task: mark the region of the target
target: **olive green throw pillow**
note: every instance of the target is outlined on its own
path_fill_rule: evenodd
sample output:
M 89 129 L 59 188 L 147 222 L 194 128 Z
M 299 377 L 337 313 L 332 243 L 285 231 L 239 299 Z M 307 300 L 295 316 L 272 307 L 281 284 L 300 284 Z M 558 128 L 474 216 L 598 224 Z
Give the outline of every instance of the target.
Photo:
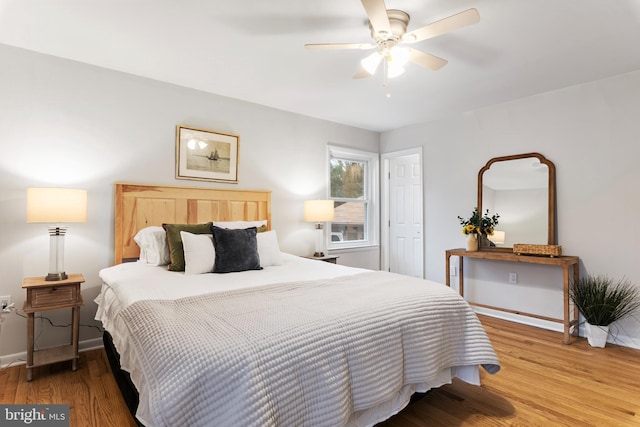
M 165 229 L 167 235 L 167 239 L 169 247 L 170 257 L 169 271 L 184 271 L 185 267 L 184 250 L 180 231 L 183 231 L 195 234 L 212 234 L 211 228 L 212 222 L 204 224 L 163 224 L 163 228 Z

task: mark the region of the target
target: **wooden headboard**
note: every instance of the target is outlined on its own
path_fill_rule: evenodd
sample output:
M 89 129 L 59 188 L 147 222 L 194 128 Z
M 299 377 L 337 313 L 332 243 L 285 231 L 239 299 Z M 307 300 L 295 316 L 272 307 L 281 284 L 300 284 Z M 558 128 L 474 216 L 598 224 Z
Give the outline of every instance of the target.
M 148 185 L 144 184 L 115 183 L 115 263 L 120 264 L 124 260 L 139 257 L 139 249 L 133 238 L 140 229 L 153 225 L 160 226 L 164 223 L 189 224 L 205 223 L 211 221 L 244 221 L 267 220 L 267 228 L 271 230 L 271 191 L 237 190 L 191 187 Z

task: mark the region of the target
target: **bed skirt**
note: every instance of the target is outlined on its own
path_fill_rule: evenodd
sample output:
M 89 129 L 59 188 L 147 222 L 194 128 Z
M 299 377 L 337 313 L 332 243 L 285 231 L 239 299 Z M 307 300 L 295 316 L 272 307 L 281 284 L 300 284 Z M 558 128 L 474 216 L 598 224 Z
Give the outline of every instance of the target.
M 120 360 L 120 356 L 113 343 L 112 336 L 106 331 L 103 332 L 103 338 L 104 348 L 114 377 L 120 390 L 122 396 L 131 414 L 138 426 L 145 427 L 137 419 L 135 414 L 139 403 L 139 395 L 137 390 L 130 378 L 129 373 L 121 369 Z

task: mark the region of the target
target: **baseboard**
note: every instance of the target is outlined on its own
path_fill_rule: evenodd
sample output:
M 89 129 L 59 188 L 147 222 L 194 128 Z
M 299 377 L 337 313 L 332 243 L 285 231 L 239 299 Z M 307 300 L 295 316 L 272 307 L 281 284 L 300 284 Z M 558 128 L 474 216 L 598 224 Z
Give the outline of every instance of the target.
M 618 345 L 635 349 L 640 349 L 640 339 L 631 337 L 615 329 L 615 325 L 614 327 L 610 328 L 609 336 L 607 342 L 609 342 Z
M 3 369 L 10 365 L 11 366 L 26 364 L 26 351 L 23 352 L 1 356 L 0 357 L 0 369 Z M 79 342 L 79 352 L 89 351 L 103 347 L 103 343 L 102 338 L 96 338 L 92 339 L 86 340 Z
M 549 330 L 564 333 L 564 328 L 561 323 L 553 322 L 507 312 L 504 312 L 483 307 L 473 306 L 476 313 L 492 317 Z M 638 339 L 630 337 L 618 331 L 615 330 L 610 332 L 607 342 L 618 345 L 635 349 L 640 349 L 640 343 Z M 585 337 L 583 325 L 579 325 L 578 336 Z
M 102 337 L 98 337 L 100 338 L 96 338 L 88 340 L 80 341 L 79 344 L 79 352 L 89 351 L 92 350 L 96 349 L 103 348 L 103 342 Z
M 517 314 L 476 306 L 472 306 L 476 313 L 492 317 L 515 322 L 518 323 L 558 332 L 564 332 L 563 324 L 559 323 Z

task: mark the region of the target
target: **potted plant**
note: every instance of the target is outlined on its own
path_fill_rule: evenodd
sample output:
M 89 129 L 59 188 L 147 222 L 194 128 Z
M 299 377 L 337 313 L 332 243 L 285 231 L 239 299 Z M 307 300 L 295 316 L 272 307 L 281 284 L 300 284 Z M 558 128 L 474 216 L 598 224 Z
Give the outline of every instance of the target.
M 570 285 L 570 297 L 584 317 L 586 324 L 586 334 L 589 344 L 594 347 L 605 347 L 610 324 L 629 315 L 640 307 L 640 289 L 629 281 L 625 279 L 616 280 L 604 275 L 588 275 L 580 278 L 577 283 L 573 282 Z
M 462 226 L 462 233 L 468 236 L 467 250 L 473 251 L 478 249 L 478 245 L 483 246 L 487 246 L 492 245 L 487 238 L 488 235 L 493 235 L 495 228 L 499 220 L 499 216 L 497 213 L 491 216 L 489 214 L 489 209 L 487 209 L 484 215 L 480 215 L 477 207 L 475 207 L 470 217 L 467 219 L 457 216 Z

